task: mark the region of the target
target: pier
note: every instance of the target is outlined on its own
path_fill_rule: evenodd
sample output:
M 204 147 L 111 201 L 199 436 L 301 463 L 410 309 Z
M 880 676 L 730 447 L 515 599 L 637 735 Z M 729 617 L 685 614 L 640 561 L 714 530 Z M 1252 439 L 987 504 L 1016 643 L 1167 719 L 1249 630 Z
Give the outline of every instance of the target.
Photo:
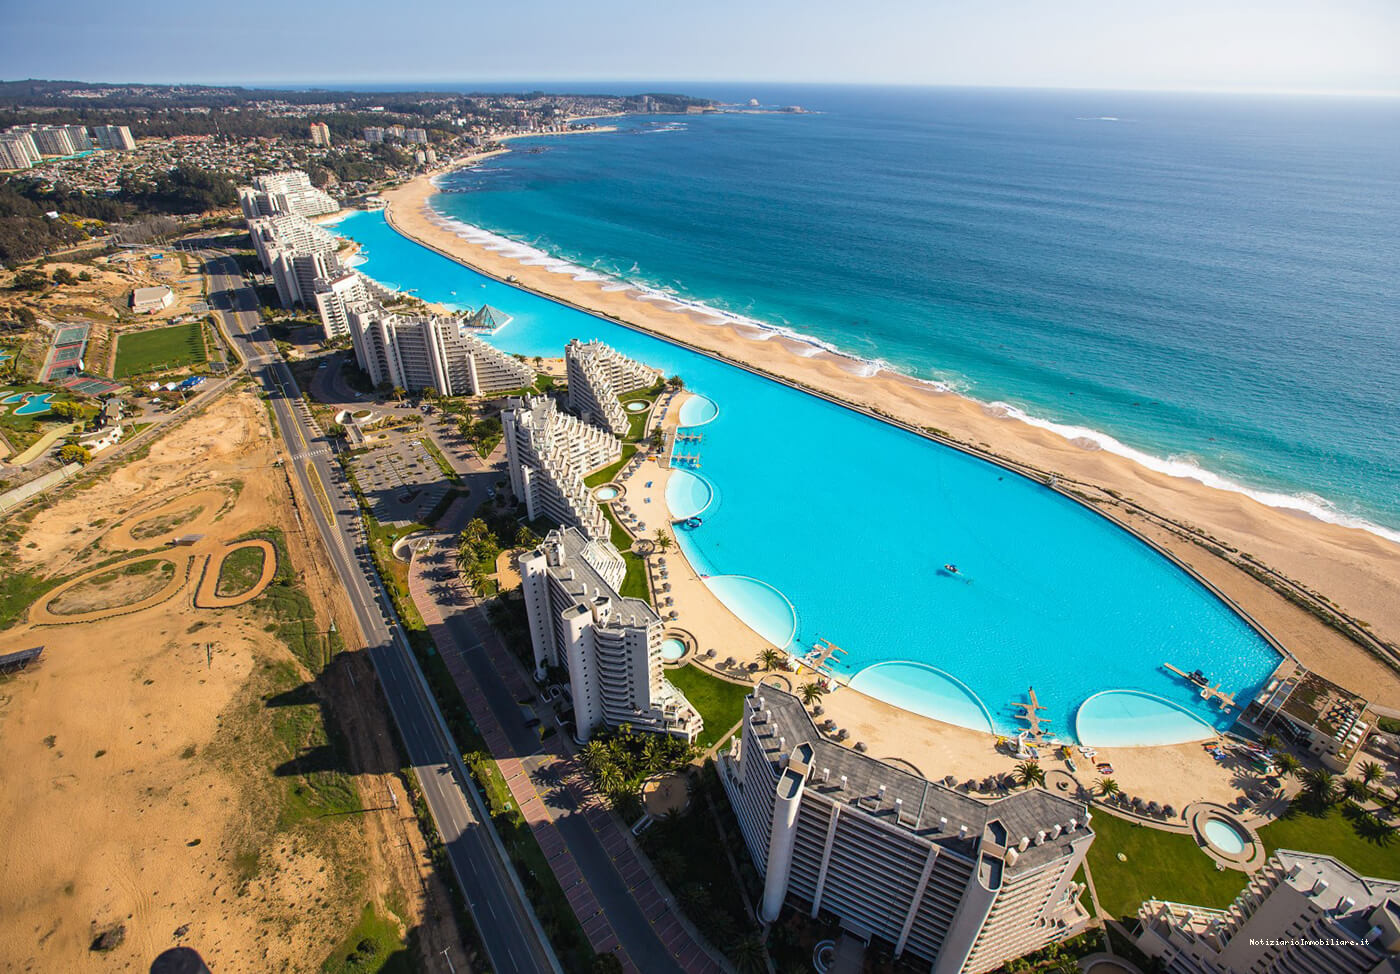
M 677 433 L 674 439 L 678 442 L 691 443 L 699 444 L 702 440 L 702 434 L 696 433 Z
M 1199 695 L 1206 700 L 1216 700 L 1225 709 L 1230 709 L 1236 707 L 1234 695 L 1221 691 L 1219 682 L 1213 687 L 1207 685 L 1203 676 L 1199 677 L 1195 674 L 1187 673 L 1169 663 L 1164 663 L 1163 667 L 1167 670 L 1186 680 L 1193 685 L 1199 688 Z
M 1034 688 L 1030 687 L 1027 694 L 1029 702 L 1013 702 L 1012 706 L 1020 710 L 1016 718 L 1029 724 L 1027 734 L 1038 746 L 1043 746 L 1045 731 L 1041 725 L 1047 720 L 1038 713 L 1047 708 L 1039 704 Z
M 697 468 L 700 466 L 700 456 L 697 454 L 676 454 L 671 457 L 672 464 L 693 466 Z

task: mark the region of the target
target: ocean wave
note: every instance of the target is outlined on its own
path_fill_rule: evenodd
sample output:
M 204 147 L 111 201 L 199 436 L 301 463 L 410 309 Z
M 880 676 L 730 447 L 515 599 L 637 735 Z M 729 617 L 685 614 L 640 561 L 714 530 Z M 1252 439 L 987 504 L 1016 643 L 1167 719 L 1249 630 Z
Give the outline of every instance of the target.
M 430 206 L 426 210 L 430 222 L 467 240 L 520 262 L 582 281 L 602 282 L 605 292 L 630 292 L 638 298 L 711 319 L 734 328 L 751 340 L 783 339 L 793 353 L 808 359 L 826 353 L 839 359 L 838 365 L 849 373 L 866 379 L 882 372 L 894 373 L 939 392 L 954 394 L 982 405 L 987 412 L 1051 432 L 1081 448 L 1102 450 L 1129 459 L 1143 467 L 1168 476 L 1196 481 L 1209 487 L 1247 496 L 1267 506 L 1307 515 L 1325 522 L 1360 529 L 1400 544 L 1400 532 L 1341 511 L 1325 499 L 1309 493 L 1294 494 L 1252 486 L 1209 470 L 1190 458 L 1158 456 L 1122 443 L 1110 434 L 1095 429 L 1056 422 L 1001 401 L 985 402 L 972 394 L 972 385 L 964 378 L 918 376 L 886 361 L 854 355 L 827 341 L 786 326 L 780 326 L 679 295 L 664 288 L 624 279 L 566 261 L 537 248 L 443 214 Z
M 1176 456 L 1161 457 L 1127 445 L 1109 434 L 1087 427 L 1064 424 L 1030 414 L 1018 407 L 999 401 L 986 404 L 988 412 L 1050 432 L 1082 448 L 1105 451 L 1131 460 L 1140 466 L 1168 476 L 1196 481 L 1211 488 L 1245 495 L 1269 507 L 1301 513 L 1325 522 L 1363 530 L 1400 543 L 1400 532 L 1341 511 L 1324 498 L 1305 492 L 1294 494 L 1254 487 L 1207 469 L 1191 458 Z

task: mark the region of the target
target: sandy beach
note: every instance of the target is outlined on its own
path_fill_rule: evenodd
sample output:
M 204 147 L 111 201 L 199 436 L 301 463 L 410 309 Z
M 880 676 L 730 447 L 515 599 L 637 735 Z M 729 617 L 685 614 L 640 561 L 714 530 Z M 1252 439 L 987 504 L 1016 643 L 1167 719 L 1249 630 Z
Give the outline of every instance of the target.
M 983 404 L 888 371 L 870 372 L 868 363 L 826 352 L 779 334 L 723 321 L 627 290 L 603 290 L 605 285 L 523 263 L 442 228 L 427 204 L 435 189 L 428 175 L 385 192 L 388 221 L 403 234 L 477 270 L 564 301 L 629 326 L 687 344 L 799 384 L 914 427 L 939 431 L 958 443 L 989 452 L 1030 470 L 1057 474 L 1063 487 L 1092 500 L 1095 506 L 1166 549 L 1229 597 L 1307 666 L 1344 685 L 1360 689 L 1385 710 L 1400 709 L 1400 674 L 1380 658 L 1388 651 L 1383 645 L 1364 648 L 1275 591 L 1293 585 L 1321 596 L 1379 640 L 1395 646 L 1400 633 L 1400 546 L 1365 530 L 1328 523 L 1297 512 L 1270 507 L 1246 495 L 1153 471 L 1130 460 L 1011 418 Z M 1257 579 L 1261 566 L 1275 573 L 1274 588 Z M 1253 575 L 1238 566 L 1243 561 L 1256 567 Z

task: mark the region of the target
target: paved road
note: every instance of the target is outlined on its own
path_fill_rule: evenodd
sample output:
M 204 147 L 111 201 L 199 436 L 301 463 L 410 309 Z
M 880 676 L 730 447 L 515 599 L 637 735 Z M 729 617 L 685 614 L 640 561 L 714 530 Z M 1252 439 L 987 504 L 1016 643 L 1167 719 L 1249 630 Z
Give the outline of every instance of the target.
M 494 970 L 503 974 L 560 971 L 560 967 L 519 884 L 481 802 L 438 711 L 372 565 L 363 537 L 358 510 L 328 443 L 316 429 L 292 375 L 261 323 L 255 292 L 245 286 L 234 259 L 213 252 L 206 255 L 206 272 L 211 276 L 210 299 L 251 374 L 269 394 L 281 436 L 291 457 L 288 462 L 308 502 L 304 515 L 310 515 L 329 552 L 334 569 L 348 593 L 369 652 L 409 756 Z

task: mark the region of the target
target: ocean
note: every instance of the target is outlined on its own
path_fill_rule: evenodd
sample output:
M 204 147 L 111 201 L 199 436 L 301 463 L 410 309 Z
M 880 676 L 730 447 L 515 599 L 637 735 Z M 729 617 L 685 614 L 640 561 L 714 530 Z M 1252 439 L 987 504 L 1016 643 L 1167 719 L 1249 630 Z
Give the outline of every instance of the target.
M 434 206 L 446 216 L 492 231 L 583 272 L 629 282 L 793 334 L 1006 407 L 1025 419 L 1134 457 L 1147 465 L 1400 538 L 1400 100 L 883 88 L 724 88 L 692 84 L 669 89 L 727 100 L 803 106 L 808 112 L 626 118 L 617 133 L 515 141 L 512 153 L 442 178 Z

